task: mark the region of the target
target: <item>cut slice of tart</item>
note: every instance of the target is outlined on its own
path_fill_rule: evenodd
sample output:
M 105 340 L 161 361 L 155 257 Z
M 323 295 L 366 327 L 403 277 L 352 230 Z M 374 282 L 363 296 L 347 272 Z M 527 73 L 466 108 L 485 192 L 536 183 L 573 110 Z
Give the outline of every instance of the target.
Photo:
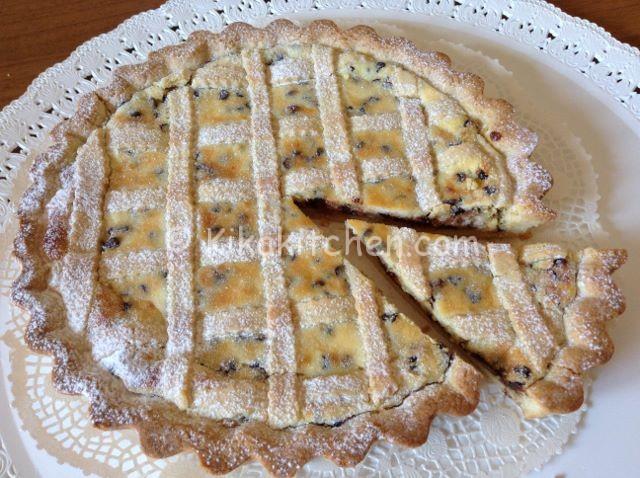
M 276 475 L 290 475 L 314 456 L 326 456 L 345 466 L 361 460 L 374 440 L 384 437 L 414 446 L 425 441 L 431 418 L 439 412 L 470 413 L 477 401 L 477 371 L 424 334 L 382 297 L 375 287 L 336 252 L 293 203 L 320 197 L 332 205 L 488 228 L 525 229 L 548 216 L 538 199 L 547 184 L 527 158 L 534 137 L 513 123 L 510 109 L 503 103 L 482 98 L 478 79 L 453 72 L 442 55 L 420 52 L 409 42 L 382 39 L 365 27 L 342 32 L 331 22 L 316 22 L 302 29 L 281 20 L 262 30 L 238 23 L 219 34 L 198 31 L 183 43 L 151 54 L 147 62 L 119 69 L 109 85 L 83 98 L 76 114 L 53 131 L 54 145 L 35 160 L 33 183 L 21 203 L 16 251 L 24 269 L 14 288 L 14 300 L 32 313 L 25 337 L 32 349 L 56 356 L 54 382 L 61 391 L 84 394 L 90 399 L 92 421 L 101 428 L 136 427 L 144 450 L 159 457 L 194 448 L 212 472 L 226 472 L 251 459 L 259 459 Z M 473 180 L 497 188 L 494 194 L 473 193 L 453 204 L 437 191 L 426 148 L 430 127 L 434 138 L 448 138 L 460 148 L 454 156 L 482 166 L 483 174 Z M 381 165 L 395 165 L 393 176 L 377 177 Z M 425 124 L 430 107 L 433 122 Z
M 398 281 L 463 348 L 481 357 L 503 381 L 528 418 L 575 411 L 583 402 L 583 372 L 610 359 L 614 347 L 606 331 L 606 322 L 624 311 L 624 298 L 610 275 L 626 261 L 625 250 L 588 248 L 575 251 L 550 243 L 515 245 L 492 243 L 483 244 L 468 238 L 455 238 L 418 232 L 412 229 L 348 220 L 348 226 L 382 262 Z

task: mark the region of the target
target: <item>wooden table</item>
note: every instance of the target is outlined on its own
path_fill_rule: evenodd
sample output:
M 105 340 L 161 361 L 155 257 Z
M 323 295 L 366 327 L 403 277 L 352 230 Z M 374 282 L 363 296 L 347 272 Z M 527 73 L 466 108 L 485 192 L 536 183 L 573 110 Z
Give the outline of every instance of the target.
M 21 95 L 33 79 L 48 67 L 64 59 L 81 43 L 101 33 L 111 30 L 128 17 L 145 10 L 156 8 L 162 4 L 163 0 L 1 0 L 2 25 L 0 29 L 0 108 Z M 570 14 L 591 20 L 608 30 L 618 39 L 636 46 L 640 46 L 640 0 L 552 0 L 552 2 Z

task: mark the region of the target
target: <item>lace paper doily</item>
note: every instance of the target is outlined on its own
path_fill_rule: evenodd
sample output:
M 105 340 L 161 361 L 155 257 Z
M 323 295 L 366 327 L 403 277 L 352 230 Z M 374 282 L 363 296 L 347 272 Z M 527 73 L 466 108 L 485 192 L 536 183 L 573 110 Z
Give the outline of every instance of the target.
M 181 40 L 194 30 L 205 28 L 216 30 L 237 19 L 263 25 L 272 15 L 344 6 L 371 8 L 406 9 L 421 14 L 440 15 L 494 30 L 525 43 L 537 45 L 566 64 L 584 73 L 628 107 L 635 116 L 640 116 L 640 100 L 635 88 L 640 73 L 629 69 L 637 63 L 638 51 L 616 42 L 592 24 L 569 17 L 545 3 L 537 1 L 426 1 L 287 0 L 203 1 L 189 2 L 178 0 L 167 3 L 160 9 L 136 16 L 111 32 L 96 38 L 79 48 L 68 60 L 43 73 L 25 95 L 0 112 L 0 231 L 5 230 L 0 239 L 0 311 L 9 319 L 0 325 L 0 337 L 10 351 L 9 391 L 22 424 L 39 445 L 59 461 L 101 476 L 154 477 L 205 476 L 194 455 L 186 453 L 166 460 L 154 460 L 142 454 L 135 431 L 100 432 L 90 425 L 85 399 L 60 395 L 50 387 L 51 358 L 27 353 L 21 336 L 28 317 L 9 303 L 9 285 L 18 272 L 16 263 L 7 257 L 16 227 L 12 212 L 27 183 L 26 167 L 32 154 L 45 147 L 43 143 L 50 128 L 73 112 L 76 98 L 108 80 L 111 70 L 119 65 L 143 60 L 150 51 Z M 433 423 L 428 444 L 415 449 L 403 449 L 383 442 L 375 446 L 362 464 L 353 469 L 339 469 L 323 459 L 306 465 L 303 476 L 479 476 L 498 473 L 504 476 L 516 476 L 538 467 L 560 452 L 579 422 L 584 409 L 569 415 L 526 421 L 497 384 L 485 384 L 480 405 L 472 415 L 462 418 L 438 417 Z M 504 97 L 516 106 L 522 122 L 539 133 L 541 140 L 535 156 L 556 177 L 556 186 L 548 196 L 548 203 L 561 214 L 552 229 L 537 231 L 535 238 L 595 242 L 603 232 L 598 221 L 596 178 L 587 152 L 565 124 L 542 111 L 518 87 L 513 75 L 497 61 L 459 45 L 441 41 L 426 46 L 448 53 L 459 68 L 475 72 L 486 80 L 489 95 Z M 0 440 L 0 476 L 16 476 Z M 235 471 L 232 476 L 259 476 L 264 472 L 258 464 L 249 464 Z M 578 41 L 587 31 L 597 40 L 591 43 Z M 392 25 L 379 24 L 385 29 L 401 35 Z

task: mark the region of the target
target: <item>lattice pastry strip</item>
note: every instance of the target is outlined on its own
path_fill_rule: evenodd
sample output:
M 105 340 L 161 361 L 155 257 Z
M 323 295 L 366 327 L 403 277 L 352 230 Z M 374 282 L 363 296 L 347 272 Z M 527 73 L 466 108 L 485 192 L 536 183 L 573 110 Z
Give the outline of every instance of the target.
M 573 411 L 582 403 L 582 371 L 610 358 L 612 347 L 603 323 L 624 310 L 624 300 L 611 278 L 611 273 L 625 262 L 625 251 L 587 249 L 573 252 L 552 244 L 534 244 L 517 247 L 506 244 L 490 243 L 486 245 L 465 238 L 455 239 L 401 228 L 350 220 L 348 226 L 398 279 L 403 288 L 417 300 L 464 347 L 482 357 L 503 381 L 529 417 Z
M 181 408 L 189 407 L 191 398 L 190 393 L 192 359 L 195 329 L 194 318 L 195 313 L 194 300 L 194 230 L 195 216 L 193 204 L 192 169 L 192 155 L 193 115 L 192 94 L 189 88 L 183 87 L 168 94 L 170 125 L 170 146 L 168 156 L 168 181 L 166 214 L 167 232 L 167 311 L 168 339 L 162 379 L 166 397 L 171 399 Z
M 109 166 L 104 146 L 104 131 L 98 129 L 88 139 L 87 143 L 79 150 L 75 167 L 73 184 L 74 194 L 70 222 L 70 231 L 68 241 L 68 252 L 60 263 L 53 270 L 54 276 L 52 281 L 62 295 L 67 305 L 69 327 L 76 332 L 84 332 L 94 292 L 95 271 L 98 255 L 103 199 L 106 186 Z

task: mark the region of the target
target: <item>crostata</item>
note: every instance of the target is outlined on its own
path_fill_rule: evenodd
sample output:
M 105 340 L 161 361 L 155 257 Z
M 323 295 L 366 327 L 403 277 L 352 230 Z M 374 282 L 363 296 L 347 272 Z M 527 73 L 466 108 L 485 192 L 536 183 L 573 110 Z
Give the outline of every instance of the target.
M 605 329 L 606 322 L 623 312 L 625 305 L 623 297 L 610 275 L 626 261 L 625 250 L 585 248 L 576 252 L 555 244 L 543 243 L 514 246 L 504 243 L 482 243 L 472 240 L 418 232 L 413 229 L 349 220 L 348 226 L 383 263 L 410 295 L 465 349 L 482 358 L 507 386 L 507 390 L 520 406 L 527 418 L 574 411 L 583 403 L 583 372 L 610 359 L 614 347 Z
M 383 437 L 413 446 L 423 442 L 436 413 L 468 414 L 477 404 L 479 372 L 407 319 L 341 254 L 297 206 L 319 200 L 325 207 L 475 230 L 522 233 L 554 217 L 540 200 L 552 184 L 548 173 L 529 159 L 537 137 L 516 123 L 508 103 L 483 97 L 480 78 L 454 71 L 445 55 L 421 51 L 403 38 L 382 39 L 366 26 L 343 31 L 330 22 L 320 20 L 302 28 L 279 20 L 262 29 L 235 23 L 219 34 L 198 31 L 181 44 L 153 52 L 145 63 L 119 68 L 108 85 L 82 97 L 75 115 L 52 131 L 53 146 L 35 160 L 31 185 L 19 209 L 20 229 L 14 249 L 24 269 L 14 286 L 13 299 L 32 314 L 25 336 L 31 349 L 55 356 L 54 383 L 61 391 L 88 396 L 93 423 L 102 428 L 136 427 L 145 452 L 163 457 L 194 448 L 207 468 L 219 474 L 257 458 L 274 474 L 288 477 L 314 456 L 327 456 L 342 466 L 358 463 L 375 440 Z M 520 259 L 539 265 L 520 273 L 514 253 L 498 247 L 477 274 L 459 266 L 460 281 L 479 281 L 479 298 L 470 305 L 469 323 L 450 325 L 504 374 L 534 404 L 556 396 L 537 383 L 552 361 L 561 374 L 584 368 L 584 361 L 555 356 L 571 338 L 561 329 L 568 305 L 589 312 L 589 324 L 599 324 L 600 316 L 622 307 L 614 299 L 589 306 L 575 300 L 609 279 L 607 273 L 621 261 L 615 253 L 588 252 L 566 259 L 563 251 L 536 246 Z M 538 341 L 520 345 L 518 332 L 505 317 L 521 305 L 511 290 L 524 288 L 525 281 L 540 285 L 536 297 L 550 325 Z M 421 294 L 461 295 L 441 272 L 423 280 Z M 459 316 L 457 297 L 433 303 L 435 318 Z M 559 285 L 548 281 L 556 260 L 562 260 Z M 577 269 L 588 285 L 568 276 Z M 556 287 L 560 303 L 546 300 Z M 487 326 L 471 327 L 476 318 Z

